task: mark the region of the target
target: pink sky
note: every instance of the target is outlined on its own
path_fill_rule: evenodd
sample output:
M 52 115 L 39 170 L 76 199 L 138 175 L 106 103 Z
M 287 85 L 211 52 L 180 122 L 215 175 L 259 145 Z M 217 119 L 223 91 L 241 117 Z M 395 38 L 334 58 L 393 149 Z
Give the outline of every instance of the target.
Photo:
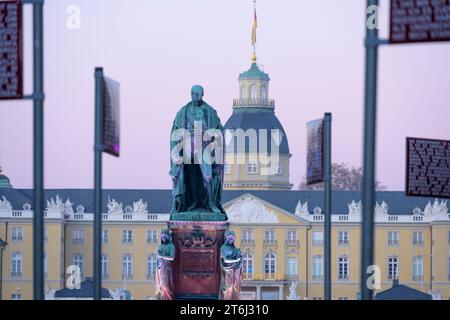
M 104 155 L 104 188 L 169 188 L 169 137 L 171 124 L 178 109 L 188 101 L 191 84 L 202 84 L 205 89 L 205 100 L 216 108 L 224 124 L 232 112 L 232 100 L 238 96 L 237 78 L 239 73 L 249 68 L 251 51 L 252 0 L 169 0 L 159 1 L 137 0 L 129 1 L 107 0 L 45 0 L 45 187 L 50 188 L 90 188 L 93 184 L 94 66 L 103 66 L 106 74 L 121 83 L 121 159 Z M 258 0 L 258 61 L 271 76 L 270 98 L 276 100 L 276 112 L 288 135 L 291 153 L 291 182 L 297 186 L 306 169 L 306 122 L 321 117 L 324 112 L 333 112 L 333 161 L 360 166 L 362 161 L 362 140 L 364 56 L 364 1 L 304 0 Z M 405 136 L 414 136 L 450 140 L 450 43 L 384 46 L 380 51 L 379 80 L 377 177 L 392 190 L 404 190 Z M 32 102 L 2 101 L 0 105 L 0 164 L 16 188 L 32 187 Z M 66 8 L 74 4 L 81 8 L 81 30 L 68 30 Z M 26 59 L 26 89 L 31 90 L 30 25 L 26 23 L 25 43 Z M 381 2 L 381 37 L 387 37 L 388 0 Z M 28 7 L 25 22 L 32 21 Z

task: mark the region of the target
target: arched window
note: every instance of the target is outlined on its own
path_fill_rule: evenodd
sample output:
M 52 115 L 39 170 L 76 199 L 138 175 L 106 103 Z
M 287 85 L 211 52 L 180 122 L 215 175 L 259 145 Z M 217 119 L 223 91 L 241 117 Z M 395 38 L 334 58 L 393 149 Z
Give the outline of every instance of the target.
M 262 85 L 261 90 L 261 99 L 267 99 L 267 87 L 266 85 Z
M 276 258 L 274 254 L 270 252 L 268 253 L 266 253 L 264 260 L 265 279 L 275 279 L 276 265 Z
M 249 280 L 253 279 L 253 258 L 251 254 L 249 253 L 245 253 L 243 256 L 243 263 L 244 279 Z
M 242 85 L 240 88 L 240 97 L 241 99 L 245 99 L 246 97 L 246 89 L 245 85 Z
M 250 98 L 253 99 L 257 99 L 257 86 L 254 84 L 252 84 L 250 88 Z

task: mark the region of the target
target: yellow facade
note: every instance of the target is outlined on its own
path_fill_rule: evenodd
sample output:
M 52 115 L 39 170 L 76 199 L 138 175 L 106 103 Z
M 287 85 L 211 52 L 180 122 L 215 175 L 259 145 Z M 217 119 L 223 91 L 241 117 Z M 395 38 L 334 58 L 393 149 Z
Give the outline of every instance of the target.
M 303 216 L 290 213 L 250 194 L 242 196 L 227 202 L 224 209 L 230 212 L 231 227 L 237 234 L 236 244 L 241 247 L 243 255 L 251 254 L 253 264 L 245 270 L 242 294 L 242 299 L 286 299 L 293 280 L 297 282 L 296 292 L 300 298 L 319 299 L 323 297 L 323 273 L 314 271 L 314 262 L 323 257 L 323 239 L 320 235 L 323 230 L 323 219 L 317 219 L 318 215 Z M 449 241 L 450 221 L 416 222 L 411 215 L 411 222 L 377 222 L 375 236 L 375 264 L 380 268 L 381 286 L 376 292 L 391 288 L 392 282 L 388 273 L 388 257 L 398 257 L 398 278 L 401 283 L 424 292 L 439 291 L 442 299 L 450 299 L 449 264 L 450 254 Z M 156 253 L 160 230 L 166 227 L 166 220 L 156 221 L 103 221 L 103 229 L 108 231 L 107 241 L 102 245 L 102 253 L 108 256 L 108 272 L 103 281 L 102 286 L 109 289 L 127 288 L 134 299 L 154 299 L 154 283 L 148 272 L 147 257 Z M 48 261 L 46 287 L 57 289 L 63 288 L 68 276 L 65 272 L 72 263 L 75 255 L 83 256 L 84 277 L 92 277 L 92 221 L 86 213 L 84 219 L 46 219 L 46 233 L 45 250 Z M 3 254 L 2 277 L 3 288 L 2 299 L 32 299 L 32 219 L 25 217 L 13 217 L 12 213 L 7 218 L 5 213 L 0 220 L 0 238 L 8 241 Z M 334 299 L 356 299 L 359 293 L 361 226 L 360 222 L 340 221 L 337 216 L 332 219 L 332 295 Z M 261 220 L 246 222 L 233 216 L 233 205 L 238 201 L 255 201 L 264 207 Z M 132 275 L 124 279 L 122 259 L 125 254 L 132 257 Z M 13 274 L 12 255 L 18 252 L 22 254 L 21 274 Z M 340 278 L 338 261 L 343 256 L 348 263 L 348 273 Z M 422 257 L 423 261 L 419 267 L 423 272 L 413 273 L 415 257 Z M 131 243 L 124 243 L 124 230 L 131 230 Z M 22 239 L 14 239 L 13 231 L 21 227 Z M 272 254 L 275 260 L 272 270 L 267 259 Z M 157 233 L 150 238 L 148 233 L 153 230 Z M 81 230 L 83 237 L 74 235 Z M 414 238 L 414 232 L 422 234 Z M 346 231 L 348 235 L 341 239 Z

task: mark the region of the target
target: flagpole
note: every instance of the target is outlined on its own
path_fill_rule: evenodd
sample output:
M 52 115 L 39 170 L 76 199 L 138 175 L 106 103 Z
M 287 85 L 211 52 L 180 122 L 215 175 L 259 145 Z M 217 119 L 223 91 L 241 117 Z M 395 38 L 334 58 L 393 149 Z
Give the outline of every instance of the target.
M 254 18 L 252 30 L 252 38 L 253 52 L 252 59 L 253 63 L 256 63 L 256 58 L 257 60 L 256 53 L 256 34 L 257 24 L 256 5 L 256 0 L 253 0 L 254 6 Z
M 256 27 L 254 31 L 255 33 L 255 35 L 253 45 L 253 53 L 255 57 L 256 53 Z M 256 21 L 256 0 L 253 0 L 254 4 L 254 24 Z

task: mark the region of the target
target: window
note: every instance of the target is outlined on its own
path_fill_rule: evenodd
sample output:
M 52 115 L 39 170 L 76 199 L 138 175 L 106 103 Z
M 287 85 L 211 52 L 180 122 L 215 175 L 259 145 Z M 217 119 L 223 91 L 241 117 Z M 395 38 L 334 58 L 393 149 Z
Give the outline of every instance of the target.
M 349 232 L 345 231 L 340 231 L 338 234 L 338 245 L 343 246 L 348 246 L 349 244 Z
M 125 279 L 132 279 L 133 277 L 133 259 L 131 255 L 127 254 L 127 255 L 122 256 L 122 278 Z
M 272 253 L 267 253 L 265 256 L 264 262 L 265 278 L 266 279 L 273 279 L 275 278 L 276 266 L 276 259 L 274 254 Z
M 274 170 L 276 175 L 280 175 L 282 174 L 280 162 L 275 162 L 274 169 L 276 170 Z
M 392 232 L 388 232 L 388 246 L 398 246 L 399 244 L 399 233 L 396 231 L 390 231 Z
M 423 281 L 423 257 L 421 256 L 415 256 L 413 259 L 413 281 Z
M 340 256 L 339 259 L 339 263 L 338 268 L 339 272 L 338 277 L 339 280 L 348 280 L 349 274 L 349 258 L 346 256 Z
M 266 85 L 262 85 L 261 88 L 261 99 L 267 99 L 267 87 Z
M 13 227 L 12 230 L 12 241 L 15 242 L 23 241 L 23 228 L 21 227 Z
M 108 244 L 109 242 L 109 233 L 108 229 L 103 229 L 102 232 L 102 243 L 104 244 Z
M 133 235 L 132 230 L 123 230 L 122 233 L 122 243 L 125 244 L 132 244 L 133 242 Z
M 398 257 L 396 256 L 392 256 L 388 258 L 388 280 L 398 279 Z
M 272 229 L 267 229 L 269 230 L 265 230 L 265 237 L 264 239 L 266 243 L 274 243 L 276 242 L 275 235 L 275 231 Z
M 109 259 L 107 254 L 103 254 L 101 258 L 101 270 L 102 278 L 104 279 L 108 279 L 109 275 Z
M 22 267 L 23 269 L 22 253 L 20 252 L 13 252 L 11 258 L 11 277 L 14 278 L 18 278 L 22 277 Z
M 321 231 L 316 231 L 314 232 L 313 233 L 313 246 L 322 246 L 323 244 L 324 239 L 323 236 L 323 232 Z
M 246 94 L 246 89 L 245 85 L 242 85 L 240 88 L 240 97 L 241 99 L 245 99 L 247 95 Z
M 154 279 L 154 275 L 157 269 L 157 256 L 153 254 L 147 256 L 147 279 Z
M 250 174 L 258 174 L 258 165 L 256 160 L 250 160 L 247 165 L 247 173 Z
M 15 293 L 11 295 L 11 300 L 22 300 L 22 295 L 19 293 Z
M 448 279 L 450 282 L 450 255 L 448 258 Z
M 287 275 L 290 281 L 291 280 L 296 279 L 298 274 L 298 269 L 297 258 L 293 257 L 288 257 L 287 262 Z
M 250 88 L 250 98 L 253 99 L 257 99 L 257 86 L 254 84 L 252 84 Z
M 253 258 L 251 254 L 249 253 L 245 253 L 243 256 L 243 265 L 244 279 L 248 280 L 252 280 L 253 278 Z
M 225 162 L 224 170 L 224 174 L 229 175 L 233 174 L 232 173 L 232 164 L 227 162 L 226 164 Z
M 157 231 L 155 230 L 148 230 L 147 233 L 147 242 L 148 244 L 152 243 L 156 243 L 157 241 Z
M 248 243 L 253 242 L 253 230 L 251 229 L 243 229 L 242 241 L 245 243 L 246 242 Z
M 73 239 L 73 244 L 83 244 L 84 242 L 84 230 L 79 229 L 75 229 L 73 230 L 73 234 L 72 241 Z
M 73 265 L 77 266 L 79 268 L 80 272 L 80 276 L 83 277 L 84 275 L 84 259 L 83 255 L 79 254 L 75 254 L 73 257 Z
M 46 252 L 44 254 L 44 277 L 47 277 L 48 275 L 48 256 Z
M 424 242 L 424 237 L 423 232 L 413 232 L 413 245 L 416 246 L 423 246 Z
M 288 230 L 287 233 L 287 243 L 294 244 L 292 243 L 297 243 L 297 234 L 296 230 Z
M 323 278 L 323 257 L 319 255 L 315 256 L 313 256 L 312 261 L 312 280 L 322 280 Z

